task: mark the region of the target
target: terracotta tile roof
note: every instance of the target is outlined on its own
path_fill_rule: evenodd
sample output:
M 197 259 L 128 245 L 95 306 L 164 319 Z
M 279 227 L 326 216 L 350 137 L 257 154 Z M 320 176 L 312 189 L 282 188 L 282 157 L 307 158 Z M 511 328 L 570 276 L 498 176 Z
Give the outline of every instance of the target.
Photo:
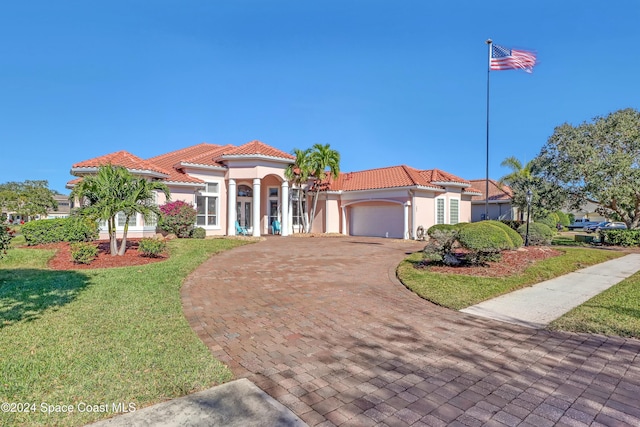
M 500 201 L 498 200 L 511 201 L 513 194 L 512 189 L 506 185 L 500 186 L 496 180 L 489 179 L 489 200 Z M 475 200 L 485 200 L 486 179 L 477 179 L 469 181 L 472 185 L 481 195 Z
M 78 178 L 73 179 L 69 181 L 66 183 L 66 187 L 69 188 L 74 186 L 81 182 L 83 178 L 82 177 L 78 177 Z
M 219 152 L 222 146 L 206 143 L 203 143 L 177 150 L 150 158 L 149 161 L 159 165 L 164 168 L 171 170 L 171 172 L 166 180 L 172 182 L 199 183 L 205 182 L 200 179 L 191 176 L 176 167 L 181 162 L 189 162 L 222 167 L 225 166 L 214 161 L 214 153 Z M 197 163 L 192 159 L 200 159 Z
M 289 154 L 256 140 L 252 141 L 224 152 L 223 156 L 246 156 L 259 155 L 264 156 L 292 160 L 296 159 L 293 155 Z
M 359 190 L 415 186 L 429 187 L 439 189 L 443 189 L 443 187 L 433 182 L 449 182 L 469 185 L 469 182 L 451 174 L 436 169 L 421 171 L 405 165 L 395 166 L 340 174 L 337 180 L 329 180 L 327 184 L 330 190 L 354 191 Z
M 72 165 L 72 169 L 93 168 L 109 164 L 126 167 L 127 169 L 144 170 L 152 171 L 167 175 L 170 175 L 170 168 L 166 169 L 153 162 L 144 160 L 126 151 L 122 150 L 117 152 L 112 153 L 77 163 Z

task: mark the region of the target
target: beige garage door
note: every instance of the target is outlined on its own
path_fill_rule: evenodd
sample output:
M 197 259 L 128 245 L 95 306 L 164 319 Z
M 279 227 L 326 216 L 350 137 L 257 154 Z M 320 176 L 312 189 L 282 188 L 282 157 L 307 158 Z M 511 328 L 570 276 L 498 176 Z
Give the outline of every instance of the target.
M 388 204 L 390 205 L 370 206 L 352 206 L 350 214 L 350 234 L 356 236 L 386 237 L 395 238 L 403 238 L 404 223 L 403 214 L 403 205 Z

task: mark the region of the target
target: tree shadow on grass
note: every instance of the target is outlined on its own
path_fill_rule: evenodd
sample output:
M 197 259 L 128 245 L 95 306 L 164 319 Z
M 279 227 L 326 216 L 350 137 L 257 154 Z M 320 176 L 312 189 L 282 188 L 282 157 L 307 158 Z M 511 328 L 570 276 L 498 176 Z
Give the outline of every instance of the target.
M 74 300 L 77 295 L 88 285 L 88 277 L 76 271 L 57 271 L 37 269 L 11 269 L 9 270 L 0 270 L 0 329 L 22 321 L 31 321 L 40 317 L 45 310 L 59 308 Z

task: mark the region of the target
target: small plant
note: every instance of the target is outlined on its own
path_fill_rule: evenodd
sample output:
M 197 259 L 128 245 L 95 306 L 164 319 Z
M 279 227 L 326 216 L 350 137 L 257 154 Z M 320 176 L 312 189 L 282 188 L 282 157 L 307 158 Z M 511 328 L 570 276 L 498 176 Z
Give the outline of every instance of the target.
M 200 227 L 197 227 L 193 229 L 191 237 L 195 239 L 202 239 L 206 238 L 206 231 L 204 228 Z
M 3 225 L 0 225 L 0 259 L 3 258 L 10 246 L 10 242 L 14 234 L 12 229 Z
M 156 258 L 160 256 L 166 249 L 166 241 L 156 238 L 144 238 L 139 241 L 138 251 L 145 257 Z
M 196 211 L 192 205 L 180 200 L 167 203 L 159 207 L 162 214 L 158 221 L 158 226 L 166 232 L 175 234 L 179 238 L 188 238 L 190 237 L 195 224 L 197 214 Z
M 71 254 L 72 258 L 75 263 L 84 264 L 90 264 L 98 255 L 99 250 L 95 245 L 89 242 L 76 242 L 71 244 Z

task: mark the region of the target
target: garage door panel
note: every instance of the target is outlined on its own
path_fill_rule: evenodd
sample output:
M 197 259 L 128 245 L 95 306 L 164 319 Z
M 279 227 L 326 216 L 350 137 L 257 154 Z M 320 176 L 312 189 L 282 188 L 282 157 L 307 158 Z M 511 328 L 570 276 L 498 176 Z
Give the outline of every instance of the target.
M 356 236 L 384 237 L 403 238 L 404 230 L 403 205 L 386 205 L 372 206 L 368 206 L 354 206 L 351 208 L 350 229 L 350 234 Z

